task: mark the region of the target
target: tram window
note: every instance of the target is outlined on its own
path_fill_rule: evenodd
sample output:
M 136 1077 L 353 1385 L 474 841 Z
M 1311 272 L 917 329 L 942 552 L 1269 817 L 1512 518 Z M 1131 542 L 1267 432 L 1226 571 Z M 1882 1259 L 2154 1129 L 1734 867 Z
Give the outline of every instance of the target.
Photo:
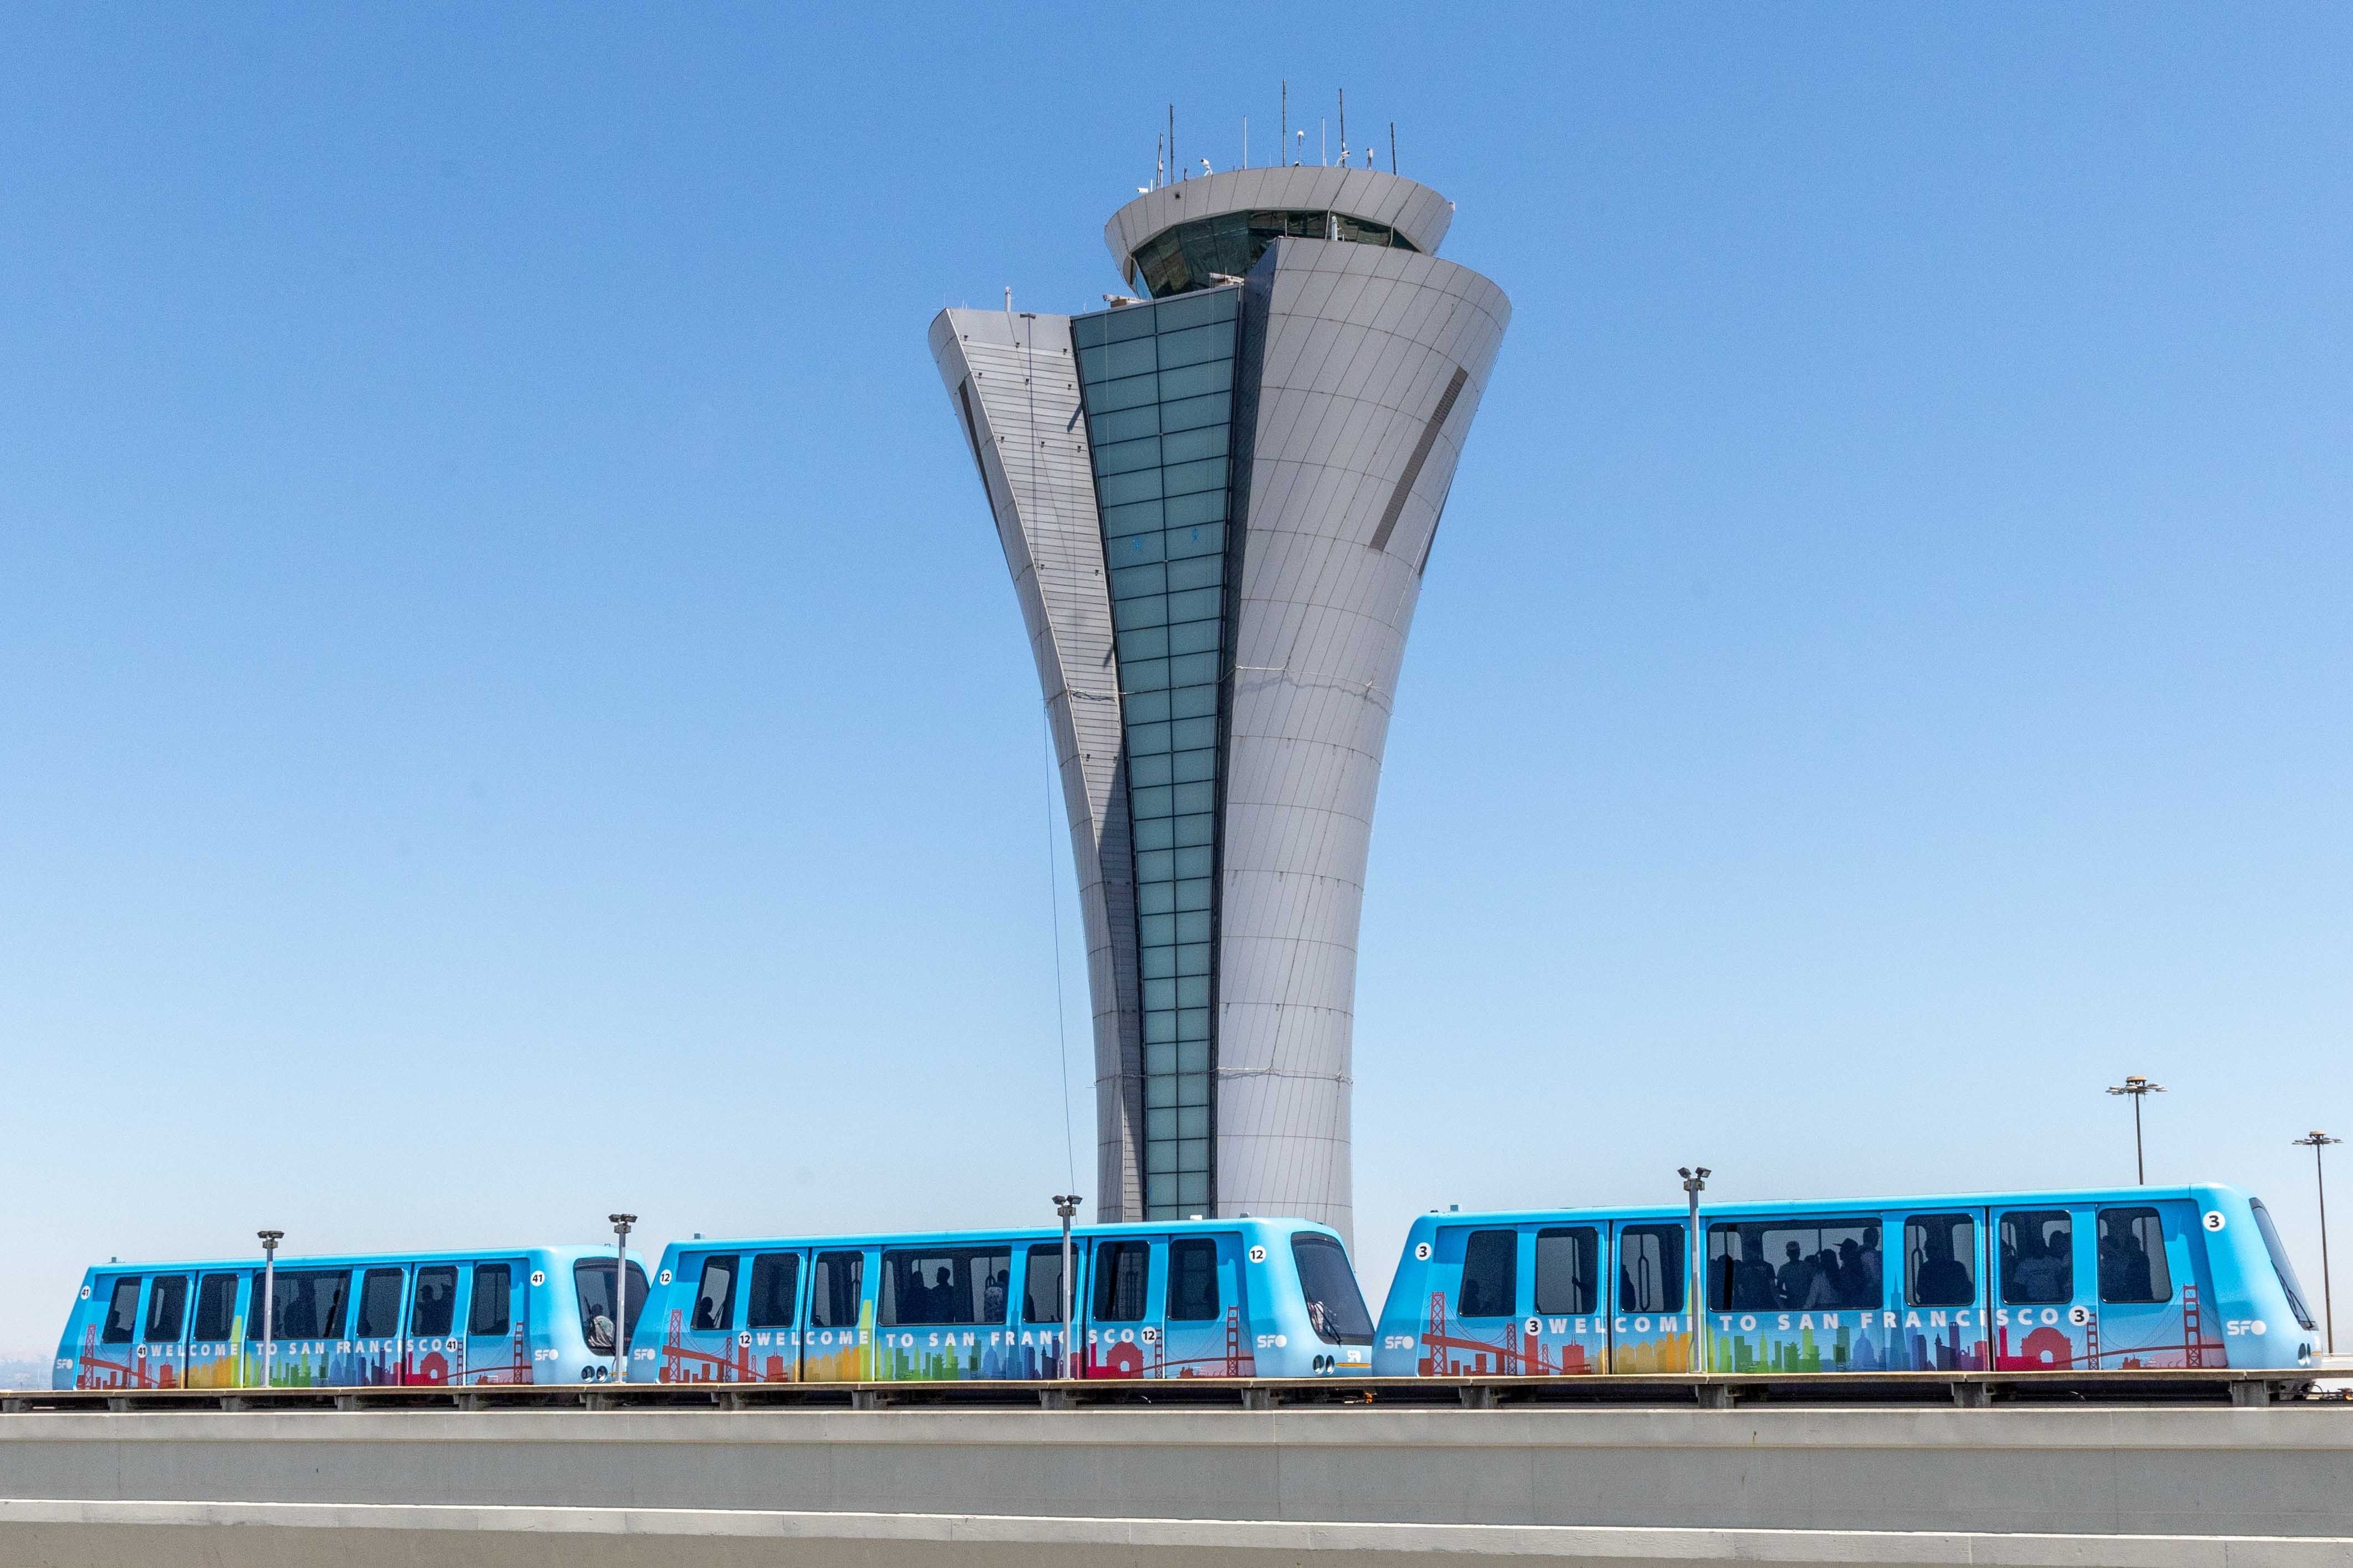
M 2173 1294 L 2166 1254 L 2164 1232 L 2158 1211 L 2149 1207 L 2101 1209 L 2098 1217 L 2098 1266 L 2101 1300 L 2112 1304 L 2150 1303 L 2168 1300 Z
M 819 1328 L 857 1328 L 862 1298 L 864 1254 L 857 1251 L 819 1252 L 815 1259 L 810 1303 L 810 1323 Z
M 143 1340 L 149 1343 L 173 1342 L 179 1341 L 185 1320 L 188 1282 L 186 1276 L 162 1276 L 153 1280 L 149 1292 L 149 1302 Z
M 883 1252 L 878 1322 L 885 1326 L 1002 1324 L 1005 1321 L 1009 1281 L 1010 1248 L 1003 1247 L 890 1249 Z
M 475 1264 L 472 1276 L 472 1296 L 469 1315 L 469 1334 L 475 1336 L 500 1336 L 507 1333 L 512 1326 L 511 1300 L 512 1282 L 511 1265 L 503 1263 Z
M 2260 1199 L 2250 1199 L 2251 1207 L 2270 1261 L 2293 1312 L 2301 1327 L 2309 1330 L 2318 1327 L 2311 1314 L 2295 1269 L 2266 1206 Z
M 1974 1218 L 1966 1215 L 1927 1215 L 1908 1217 L 1905 1226 L 1908 1303 L 1915 1306 L 1948 1307 L 1971 1305 L 1977 1295 L 1974 1268 L 1976 1248 Z
M 574 1267 L 575 1286 L 582 1331 L 588 1348 L 598 1355 L 611 1355 L 616 1350 L 613 1318 L 616 1268 L 612 1258 L 580 1260 Z M 647 1281 L 641 1267 L 633 1260 L 628 1266 L 626 1331 L 633 1343 L 647 1296 Z
M 354 1335 L 361 1338 L 383 1338 L 397 1336 L 404 1272 L 396 1268 L 367 1270 L 363 1279 Z
M 1627 1225 L 1620 1230 L 1619 1310 L 1638 1313 L 1681 1313 L 1684 1299 L 1684 1227 L 1680 1225 Z
M 2001 1300 L 2008 1305 L 2062 1304 L 2073 1297 L 2072 1223 L 2065 1210 L 2011 1211 L 2001 1215 L 2000 1225 Z
M 138 1276 L 113 1280 L 100 1341 L 105 1343 L 130 1343 L 135 1335 L 141 1279 Z
M 754 1329 L 788 1327 L 793 1321 L 797 1284 L 798 1256 L 788 1252 L 756 1255 L 753 1262 L 745 1326 Z
M 1199 1321 L 1215 1320 L 1220 1308 L 1215 1241 L 1208 1238 L 1195 1237 L 1171 1241 L 1169 1251 L 1169 1279 L 1166 1316 L 1172 1321 Z
M 1591 1227 L 1540 1229 L 1535 1243 L 1535 1310 L 1541 1314 L 1590 1314 L 1598 1309 L 1599 1234 Z
M 231 1336 L 235 1316 L 239 1277 L 234 1274 L 210 1274 L 202 1277 L 198 1285 L 193 1336 L 197 1341 L 227 1341 Z
M 1881 1307 L 1885 1303 L 1880 1224 L 1866 1218 L 1827 1218 L 1799 1223 L 1727 1222 L 1710 1226 L 1707 1288 L 1711 1310 L 1810 1310 Z
M 1466 1239 L 1456 1303 L 1457 1315 L 1467 1318 L 1510 1316 L 1515 1311 L 1517 1232 L 1508 1228 L 1472 1231 Z
M 1310 1322 L 1320 1338 L 1329 1343 L 1370 1345 L 1374 1327 L 1343 1245 L 1331 1236 L 1303 1231 L 1293 1235 L 1292 1248 Z
M 415 1298 L 411 1316 L 411 1334 L 421 1338 L 438 1338 L 448 1335 L 453 1323 L 459 1269 L 452 1265 L 420 1268 L 417 1272 Z
M 1031 1323 L 1058 1323 L 1062 1321 L 1062 1252 L 1058 1244 L 1032 1246 L 1027 1255 L 1023 1307 L 1023 1321 Z
M 351 1279 L 348 1271 L 278 1271 L 269 1289 L 274 1340 L 334 1339 L 342 1336 Z
M 696 1331 L 726 1331 L 733 1328 L 733 1306 L 740 1260 L 737 1255 L 719 1255 L 704 1258 L 690 1327 Z
M 1151 1244 L 1137 1240 L 1098 1244 L 1094 1253 L 1094 1290 L 1092 1317 L 1102 1322 L 1133 1322 L 1144 1320 L 1148 1290 Z

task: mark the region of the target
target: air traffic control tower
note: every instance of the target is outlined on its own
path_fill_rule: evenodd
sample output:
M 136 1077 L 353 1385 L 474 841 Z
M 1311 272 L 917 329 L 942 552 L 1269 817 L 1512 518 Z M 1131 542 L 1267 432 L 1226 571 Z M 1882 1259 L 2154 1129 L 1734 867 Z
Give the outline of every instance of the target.
M 930 343 L 1003 544 L 1047 701 L 1078 867 L 1093 1010 L 1098 1123 L 1097 1218 L 1111 1221 L 1251 1213 L 1303 1215 L 1352 1234 L 1349 1086 L 1356 947 L 1374 800 L 1404 644 L 1461 451 L 1510 316 L 1494 284 L 1436 256 L 1453 207 L 1426 185 L 1369 169 L 1290 166 L 1236 170 L 1151 189 L 1113 215 L 1105 241 L 1136 298 L 1081 316 L 950 309 L 933 321 Z

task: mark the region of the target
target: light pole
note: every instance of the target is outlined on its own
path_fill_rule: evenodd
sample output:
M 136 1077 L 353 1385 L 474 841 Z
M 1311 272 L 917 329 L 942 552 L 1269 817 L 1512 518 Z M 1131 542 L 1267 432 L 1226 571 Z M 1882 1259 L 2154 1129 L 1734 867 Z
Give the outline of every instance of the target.
M 2145 1163 L 2142 1141 L 2141 1103 L 2147 1094 L 2165 1091 L 2165 1087 L 2138 1075 L 2128 1075 L 2122 1085 L 2108 1087 L 2105 1091 L 2111 1095 L 2131 1096 L 2133 1103 L 2136 1149 L 2137 1184 L 2146 1184 Z
M 1704 1373 L 1707 1371 L 1704 1323 L 1705 1270 L 1704 1240 L 1700 1226 L 1700 1196 L 1712 1172 L 1706 1166 L 1677 1168 L 1687 1195 L 1690 1220 L 1686 1289 L 1690 1295 L 1688 1308 L 1693 1334 L 1693 1371 Z
M 617 1264 L 614 1302 L 615 1342 L 615 1382 L 626 1381 L 628 1345 L 627 1279 L 627 1235 L 638 1217 L 633 1214 L 615 1213 L 607 1215 L 617 1237 Z
M 1082 1200 L 1080 1194 L 1058 1194 L 1053 1197 L 1061 1227 L 1062 1254 L 1060 1287 L 1064 1342 L 1061 1361 L 1061 1373 L 1065 1378 L 1074 1376 L 1072 1354 L 1076 1342 L 1073 1306 L 1074 1292 L 1072 1221 Z
M 2333 1312 L 2326 1208 L 2325 1178 L 2322 1167 L 2322 1151 L 2327 1146 L 2342 1142 L 2340 1139 L 2316 1129 L 2303 1138 L 2294 1141 L 2294 1145 L 2312 1147 L 2315 1155 L 2316 1193 L 2318 1198 L 2324 1289 L 2324 1310 L 2327 1352 L 2334 1355 Z
M 262 1309 L 263 1372 L 262 1387 L 271 1386 L 274 1349 L 274 1254 L 284 1235 L 283 1230 L 263 1229 L 257 1233 L 265 1251 L 265 1266 Z

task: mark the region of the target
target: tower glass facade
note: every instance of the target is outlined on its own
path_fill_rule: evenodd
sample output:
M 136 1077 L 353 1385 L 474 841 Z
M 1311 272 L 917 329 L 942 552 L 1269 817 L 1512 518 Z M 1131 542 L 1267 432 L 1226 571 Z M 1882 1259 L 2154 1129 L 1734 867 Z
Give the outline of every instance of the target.
M 1213 1212 L 1213 1040 L 1223 678 L 1229 657 L 1226 593 L 1232 433 L 1240 288 L 1226 287 L 1072 319 L 1071 329 L 1101 520 L 1124 730 L 1125 782 L 1132 825 L 1144 1071 L 1143 1218 Z

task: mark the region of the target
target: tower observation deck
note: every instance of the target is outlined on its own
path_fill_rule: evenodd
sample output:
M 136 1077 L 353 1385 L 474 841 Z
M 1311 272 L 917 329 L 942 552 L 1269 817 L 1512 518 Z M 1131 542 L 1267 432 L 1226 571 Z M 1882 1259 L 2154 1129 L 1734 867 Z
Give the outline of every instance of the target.
M 1280 1212 L 1352 1230 L 1349 1090 L 1356 945 L 1373 808 L 1404 642 L 1462 446 L 1509 319 L 1508 300 L 1487 279 L 1436 256 L 1453 209 L 1431 188 L 1376 170 L 1293 166 L 1239 170 L 1167 184 L 1121 206 L 1104 232 L 1115 266 L 1140 297 L 1082 316 L 954 309 L 934 319 L 930 342 L 1004 547 L 1048 706 L 1079 874 L 1094 1027 L 1099 1216 L 1106 1221 Z

